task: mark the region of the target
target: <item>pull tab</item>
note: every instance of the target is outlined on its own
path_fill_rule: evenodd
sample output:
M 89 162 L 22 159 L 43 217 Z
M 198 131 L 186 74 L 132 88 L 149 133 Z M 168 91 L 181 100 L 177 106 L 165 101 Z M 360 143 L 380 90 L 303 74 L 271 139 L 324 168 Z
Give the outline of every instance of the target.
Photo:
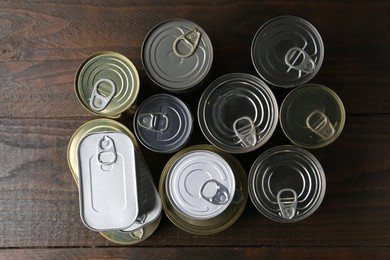
M 151 131 L 158 132 L 163 132 L 168 129 L 169 124 L 169 120 L 168 116 L 164 113 L 158 112 L 154 112 L 156 113 L 144 113 L 139 115 L 137 121 L 138 125 Z
M 316 69 L 316 65 L 312 58 L 302 49 L 297 47 L 292 47 L 294 48 L 289 49 L 286 54 L 285 57 L 285 62 L 289 67 L 290 68 L 286 71 L 289 72 L 292 68 L 301 71 L 302 71 L 306 73 L 311 73 Z M 297 65 L 295 64 L 298 63 Z
M 186 58 L 192 55 L 195 51 L 199 43 L 201 35 L 201 32 L 196 28 L 194 28 L 181 35 L 174 41 L 173 46 L 174 53 L 179 57 L 182 58 Z M 189 45 L 191 49 L 188 53 L 182 53 L 178 50 L 177 46 L 180 41 L 184 41 L 187 45 Z
M 249 117 L 242 117 L 234 121 L 233 125 L 233 129 L 235 133 L 244 145 L 246 147 L 248 147 L 255 146 L 257 142 L 256 133 L 256 131 L 254 123 Z M 241 125 L 238 129 L 237 125 L 239 124 Z
M 215 180 L 212 179 L 207 181 L 202 185 L 200 192 L 202 197 L 206 200 L 213 204 L 217 205 L 221 205 L 226 204 L 229 200 L 229 193 L 226 187 L 222 185 L 222 184 Z
M 114 95 L 116 92 L 116 87 L 113 81 L 109 79 L 103 78 L 102 78 L 95 83 L 91 96 L 90 101 L 90 105 L 92 109 L 96 111 L 100 111 L 106 108 L 109 103 L 112 99 Z M 104 96 L 100 94 L 98 88 L 101 88 L 103 82 L 104 82 L 108 83 L 111 87 L 111 92 L 109 92 L 108 96 Z
M 117 158 L 117 155 L 114 142 L 109 136 L 105 135 L 98 143 L 97 156 L 98 163 L 104 171 L 108 171 L 112 169 L 112 165 L 116 162 Z
M 297 194 L 294 190 L 290 189 L 283 189 L 278 192 L 277 196 L 277 200 L 282 216 L 286 219 L 292 219 L 296 214 L 297 203 L 298 201 Z M 292 193 L 293 197 L 282 197 L 282 193 Z
M 133 239 L 138 239 L 136 240 L 141 239 L 144 235 L 144 229 L 142 228 L 139 229 L 129 233 L 130 235 Z
M 307 117 L 306 122 L 306 124 L 309 129 L 318 135 L 325 140 L 331 138 L 335 133 L 336 132 L 334 127 L 327 116 L 322 112 L 318 111 L 314 111 Z

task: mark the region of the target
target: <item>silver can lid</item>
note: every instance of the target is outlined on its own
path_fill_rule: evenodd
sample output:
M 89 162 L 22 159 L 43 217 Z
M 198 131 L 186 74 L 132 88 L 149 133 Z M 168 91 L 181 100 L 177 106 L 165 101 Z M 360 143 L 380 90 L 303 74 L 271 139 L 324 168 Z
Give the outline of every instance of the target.
M 306 218 L 314 212 L 319 206 L 324 198 L 326 183 L 324 171 L 319 162 L 311 153 L 299 147 L 288 145 L 284 145 L 271 148 L 258 157 L 251 168 L 248 179 L 248 186 L 250 198 L 257 209 L 265 216 L 272 220 L 280 222 L 295 222 Z
M 82 139 L 78 147 L 79 182 L 80 204 L 80 212 L 81 218 L 86 226 L 91 229 L 101 231 L 125 229 L 133 224 L 138 214 L 138 201 L 136 179 L 136 173 L 134 151 L 134 146 L 131 140 L 127 135 L 120 133 L 99 133 L 89 135 Z
M 223 76 L 212 82 L 204 92 L 200 99 L 198 107 L 198 117 L 200 128 L 207 139 L 215 146 L 227 152 L 234 153 L 243 153 L 252 151 L 263 145 L 271 136 L 276 128 L 278 120 L 278 105 L 273 93 L 263 81 L 256 77 L 248 74 L 240 73 L 231 73 Z
M 219 215 L 230 205 L 235 193 L 235 178 L 232 170 L 229 164 L 219 155 L 213 152 L 205 150 L 194 150 L 183 155 L 174 162 L 168 171 L 165 184 L 166 193 L 169 200 L 173 207 L 179 212 L 191 219 L 202 220 L 213 218 Z
M 156 152 L 167 153 L 171 153 L 180 150 L 188 141 L 192 132 L 193 122 L 192 116 L 188 107 L 178 98 L 168 94 L 157 94 L 146 99 L 139 107 L 134 117 L 134 122 L 133 122 L 136 135 L 140 142 L 149 149 Z
M 142 62 L 149 77 L 158 85 L 168 91 L 177 92 L 181 92 L 189 89 L 201 83 L 210 71 L 213 59 L 213 50 L 211 42 L 205 31 L 198 25 L 191 21 L 179 19 L 164 21 L 158 25 L 149 32 L 144 41 L 142 49 Z
M 252 62 L 258 74 L 267 82 L 273 85 L 286 88 L 295 87 L 304 84 L 314 77 L 319 70 L 322 64 L 324 55 L 324 45 L 320 35 L 314 26 L 307 21 L 301 18 L 293 16 L 280 16 L 272 19 L 264 24 L 257 32 L 252 42 L 251 51 Z

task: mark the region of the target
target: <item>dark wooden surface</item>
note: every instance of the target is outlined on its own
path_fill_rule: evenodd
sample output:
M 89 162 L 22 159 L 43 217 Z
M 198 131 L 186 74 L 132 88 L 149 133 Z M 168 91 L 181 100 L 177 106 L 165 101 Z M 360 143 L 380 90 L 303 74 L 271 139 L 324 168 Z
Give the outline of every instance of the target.
M 80 258 L 183 259 L 213 257 L 230 259 L 289 258 L 390 258 L 390 32 L 390 1 L 140 1 L 124 0 L 110 1 L 0 0 L 0 259 L 75 259 Z M 321 162 L 326 173 L 327 187 L 325 199 L 316 213 L 304 221 L 292 224 L 281 224 L 270 221 L 258 213 L 250 201 L 241 217 L 232 227 L 221 233 L 209 236 L 195 236 L 179 230 L 164 216 L 158 230 L 145 241 L 137 245 L 124 247 L 116 245 L 84 227 L 79 216 L 77 189 L 67 165 L 66 152 L 68 141 L 75 130 L 86 121 L 96 118 L 82 108 L 74 94 L 73 79 L 78 66 L 87 57 L 97 51 L 110 50 L 120 52 L 131 59 L 140 72 L 142 97 L 161 92 L 147 77 L 141 63 L 140 54 L 142 42 L 148 31 L 156 24 L 170 18 L 185 18 L 198 23 L 210 35 L 215 53 L 212 80 L 226 73 L 237 72 L 253 73 L 250 63 L 250 43 L 257 29 L 271 17 L 290 14 L 305 18 L 317 27 L 323 38 L 325 46 L 325 59 L 321 69 L 312 82 L 321 83 L 335 90 L 343 100 L 347 113 L 346 127 L 338 140 L 328 147 L 311 151 Z M 274 136 L 265 146 L 254 152 L 237 156 L 247 171 L 260 153 L 273 146 L 288 143 L 278 127 Z M 161 155 L 142 149 L 156 182 L 164 165 L 171 155 Z M 201 90 L 193 95 L 181 97 L 195 110 Z M 197 126 L 190 144 L 206 143 Z M 286 95 L 286 91 L 275 90 L 279 102 Z M 120 121 L 131 127 L 131 118 Z

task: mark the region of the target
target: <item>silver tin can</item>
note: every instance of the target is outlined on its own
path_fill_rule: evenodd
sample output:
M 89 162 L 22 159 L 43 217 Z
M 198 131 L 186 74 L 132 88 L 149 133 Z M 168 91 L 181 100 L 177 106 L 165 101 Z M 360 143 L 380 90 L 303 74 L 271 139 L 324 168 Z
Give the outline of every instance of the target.
M 318 84 L 306 84 L 295 89 L 287 95 L 282 104 L 280 114 L 280 123 L 283 131 L 287 137 L 293 144 L 306 148 L 318 148 L 326 146 L 336 140 L 341 133 L 345 123 L 345 110 L 342 102 L 338 95 L 329 88 Z
M 324 171 L 319 162 L 311 153 L 299 147 L 288 145 L 284 145 L 271 148 L 258 157 L 252 166 L 249 174 L 248 181 L 249 194 L 252 201 L 255 206 L 263 215 L 272 220 L 286 223 L 299 221 L 306 218 L 316 211 L 323 199 L 325 194 L 326 183 Z
M 324 45 L 320 35 L 314 26 L 307 21 L 301 18 L 293 16 L 280 16 L 274 18 L 262 25 L 255 35 L 251 47 L 251 56 L 254 67 L 258 74 L 267 82 L 275 86 L 286 88 L 295 87 L 304 84 L 313 78 L 319 70 L 322 64 L 324 55 Z
M 153 151 L 163 153 L 171 153 L 179 150 L 185 146 L 191 136 L 193 125 L 193 121 L 191 113 L 188 107 L 178 98 L 168 94 L 157 94 L 146 99 L 139 107 L 135 114 L 133 123 L 136 136 L 141 143 L 147 148 Z
M 210 84 L 204 92 L 200 99 L 198 107 L 198 117 L 200 128 L 207 139 L 215 146 L 227 152 L 234 153 L 243 153 L 252 151 L 263 145 L 272 135 L 276 127 L 278 120 L 278 107 L 277 102 L 272 92 L 269 88 L 263 81 L 256 77 L 248 74 L 240 73 L 232 73 L 220 77 Z
M 180 19 L 164 21 L 152 29 L 146 37 L 143 44 L 141 57 L 145 69 L 150 79 L 162 88 L 168 91 L 178 93 L 186 91 L 201 85 L 211 70 L 213 58 L 213 50 L 211 42 L 205 31 L 198 25 L 191 21 Z

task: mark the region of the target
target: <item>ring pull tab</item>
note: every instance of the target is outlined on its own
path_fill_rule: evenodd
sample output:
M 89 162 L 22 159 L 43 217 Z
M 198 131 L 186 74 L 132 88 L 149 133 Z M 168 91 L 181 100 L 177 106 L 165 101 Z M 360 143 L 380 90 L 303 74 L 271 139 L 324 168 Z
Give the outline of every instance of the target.
M 114 95 L 116 92 L 116 87 L 113 81 L 109 79 L 105 78 L 102 78 L 95 83 L 91 96 L 90 101 L 90 105 L 92 109 L 96 111 L 100 111 L 106 108 L 109 103 L 112 99 Z M 111 88 L 109 94 L 108 92 L 108 96 L 104 96 L 99 93 L 99 88 L 103 88 L 103 84 L 100 83 L 107 83 L 109 84 Z
M 141 239 L 144 235 L 144 229 L 142 228 L 139 229 L 129 233 L 132 238 L 137 240 Z
M 244 145 L 246 147 L 251 147 L 256 145 L 257 141 L 256 135 L 256 131 L 254 123 L 250 118 L 245 116 L 238 119 L 234 121 L 233 125 L 233 129 L 235 133 Z M 239 125 L 240 127 L 237 126 Z
M 316 68 L 316 64 L 312 58 L 302 49 L 297 47 L 292 47 L 294 48 L 289 49 L 286 54 L 285 57 L 285 62 L 289 67 L 290 68 L 286 71 L 289 72 L 292 68 L 301 71 L 302 71 L 309 74 L 310 73 L 314 72 Z
M 229 193 L 226 187 L 217 181 L 212 179 L 207 181 L 202 185 L 200 192 L 202 197 L 206 200 L 215 205 L 221 205 L 226 204 L 229 200 Z
M 290 189 L 283 189 L 278 192 L 277 196 L 277 200 L 281 213 L 282 217 L 286 219 L 292 219 L 296 214 L 297 205 L 298 199 L 297 194 L 294 190 Z M 293 197 L 282 197 L 282 193 L 292 193 Z
M 201 33 L 198 28 L 194 28 L 181 35 L 174 41 L 173 46 L 174 53 L 179 57 L 182 58 L 186 58 L 191 56 L 195 51 L 199 43 L 201 35 Z M 178 49 L 178 43 L 183 40 L 186 44 L 190 46 L 190 51 L 187 53 L 181 53 Z
M 151 131 L 156 132 L 163 132 L 167 130 L 169 125 L 169 120 L 168 116 L 164 113 L 158 112 L 154 112 L 156 113 L 144 113 L 139 115 L 137 121 L 138 125 Z
M 103 171 L 107 171 L 112 170 L 113 165 L 116 161 L 117 159 L 117 155 L 114 142 L 109 136 L 105 135 L 99 142 L 98 144 L 97 151 L 97 157 L 98 163 Z
M 306 122 L 307 127 L 312 131 L 325 140 L 326 140 L 332 137 L 335 133 L 336 132 L 334 127 L 327 116 L 322 112 L 315 110 L 317 111 L 314 111 L 307 117 Z

